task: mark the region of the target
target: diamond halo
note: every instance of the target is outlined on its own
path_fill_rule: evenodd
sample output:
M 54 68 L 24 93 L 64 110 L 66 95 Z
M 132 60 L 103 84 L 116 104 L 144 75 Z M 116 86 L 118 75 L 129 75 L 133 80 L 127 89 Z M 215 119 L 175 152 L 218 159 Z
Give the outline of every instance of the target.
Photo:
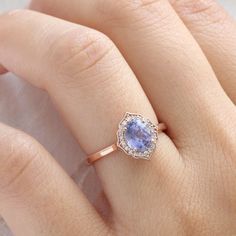
M 158 137 L 158 129 L 157 125 L 154 125 L 150 120 L 146 119 L 139 114 L 129 113 L 127 112 L 119 124 L 119 128 L 117 132 L 117 146 L 128 155 L 136 159 L 150 160 L 151 156 L 155 150 L 157 145 Z

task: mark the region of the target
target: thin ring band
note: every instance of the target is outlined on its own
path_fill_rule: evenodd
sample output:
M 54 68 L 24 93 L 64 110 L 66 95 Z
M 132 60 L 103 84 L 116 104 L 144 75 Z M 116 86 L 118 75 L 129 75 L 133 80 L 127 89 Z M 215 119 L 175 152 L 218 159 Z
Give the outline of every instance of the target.
M 117 144 L 113 144 L 105 148 L 100 151 L 90 155 L 87 158 L 87 163 L 90 165 L 104 157 L 118 150 L 118 148 Z M 167 128 L 166 124 L 162 123 L 159 123 L 157 127 L 158 127 L 158 133 L 160 133 L 165 130 L 167 129 Z

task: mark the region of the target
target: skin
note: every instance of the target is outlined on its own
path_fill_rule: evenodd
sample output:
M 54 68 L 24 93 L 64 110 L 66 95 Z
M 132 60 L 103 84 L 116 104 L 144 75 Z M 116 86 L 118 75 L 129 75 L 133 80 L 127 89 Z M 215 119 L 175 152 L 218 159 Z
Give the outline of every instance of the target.
M 156 1 L 74 0 L 70 1 L 58 0 L 34 0 L 30 7 L 43 13 L 26 10 L 19 10 L 3 14 L 0 18 L 0 63 L 8 70 L 25 79 L 35 86 L 47 91 L 85 152 L 89 154 L 98 151 L 114 142 L 117 125 L 126 111 L 139 113 L 155 122 L 159 120 L 167 124 L 169 131 L 160 135 L 158 148 L 149 162 L 127 158 L 122 152 L 118 151 L 99 161 L 94 165 L 109 203 L 111 213 L 109 219 L 104 219 L 98 214 L 79 189 L 41 145 L 25 134 L 4 125 L 0 124 L 0 213 L 17 236 L 112 235 L 209 235 L 236 235 L 236 188 L 235 184 L 236 176 L 236 111 L 235 107 L 236 97 L 236 49 L 235 45 L 236 29 L 234 20 L 214 1 L 177 0 L 173 1 L 160 0 Z

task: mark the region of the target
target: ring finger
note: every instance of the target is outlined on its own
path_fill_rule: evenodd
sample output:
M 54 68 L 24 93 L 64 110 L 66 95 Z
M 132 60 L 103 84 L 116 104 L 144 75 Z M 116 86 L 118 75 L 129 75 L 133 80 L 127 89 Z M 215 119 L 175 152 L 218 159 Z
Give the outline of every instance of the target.
M 157 122 L 153 109 L 141 87 L 134 75 L 119 52 L 108 38 L 94 30 L 35 12 L 20 10 L 1 16 L 0 21 L 1 42 L 0 47 L 0 60 L 4 67 L 29 81 L 33 84 L 48 91 L 84 150 L 88 154 L 93 153 L 115 142 L 115 135 L 118 123 L 126 111 L 143 114 L 153 122 Z M 168 137 L 162 133 L 158 150 L 152 162 L 137 163 L 128 158 L 124 158 L 122 152 L 116 152 L 106 159 L 97 162 L 96 168 L 113 210 L 120 215 L 125 215 L 128 208 L 134 207 L 129 205 L 137 195 L 141 181 L 144 188 L 150 188 L 153 175 L 163 176 L 168 174 L 175 175 L 175 170 L 179 173 L 180 164 L 175 147 Z M 152 165 L 157 162 L 161 165 Z M 170 157 L 172 162 L 167 162 Z M 167 154 L 164 150 L 169 150 Z

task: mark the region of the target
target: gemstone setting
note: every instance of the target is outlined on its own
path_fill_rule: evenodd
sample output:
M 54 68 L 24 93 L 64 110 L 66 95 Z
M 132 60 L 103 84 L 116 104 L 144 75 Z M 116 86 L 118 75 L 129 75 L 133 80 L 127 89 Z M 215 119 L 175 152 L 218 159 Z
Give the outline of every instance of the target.
M 117 146 L 122 150 L 128 155 L 134 158 L 138 159 L 142 159 L 149 160 L 156 147 L 158 139 L 158 127 L 149 120 L 144 118 L 140 115 L 131 113 L 126 113 L 119 125 L 119 128 L 117 134 L 118 141 L 117 142 Z

